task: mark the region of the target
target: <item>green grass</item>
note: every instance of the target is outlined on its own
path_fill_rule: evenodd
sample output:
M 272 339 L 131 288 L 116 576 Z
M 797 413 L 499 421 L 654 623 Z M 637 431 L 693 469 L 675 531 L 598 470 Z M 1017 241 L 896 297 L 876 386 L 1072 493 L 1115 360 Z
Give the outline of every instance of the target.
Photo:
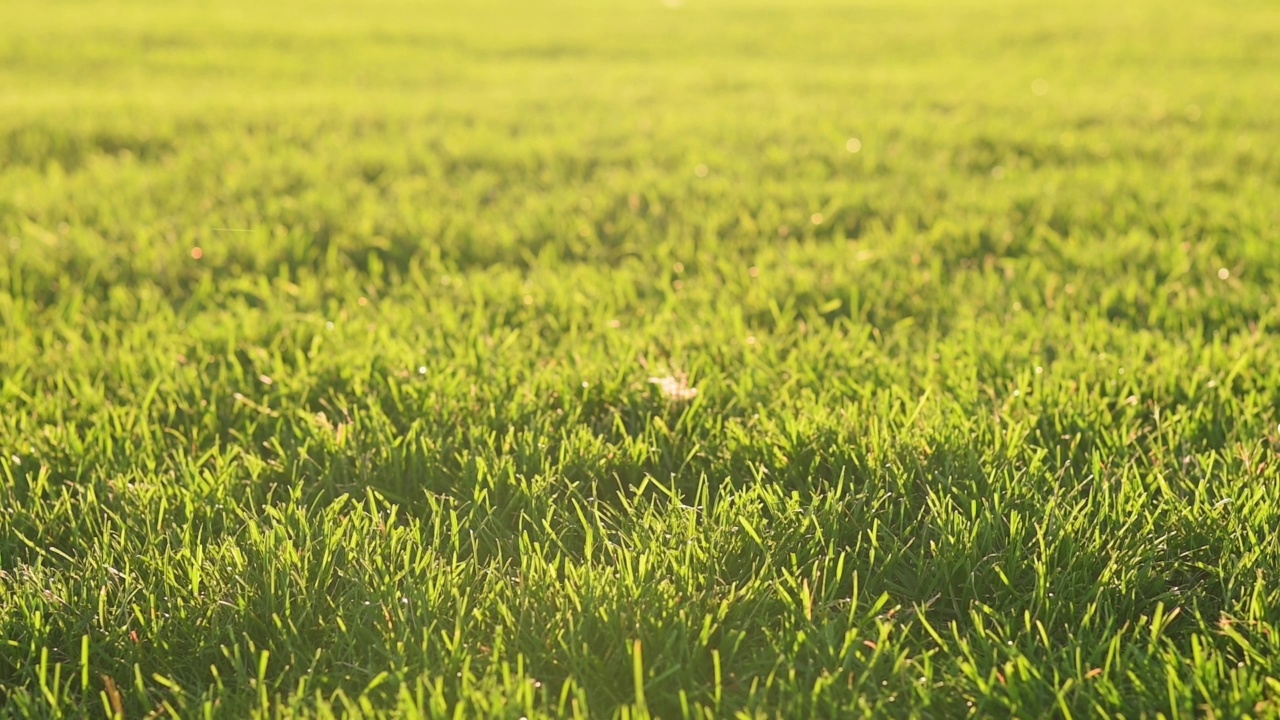
M 124 716 L 729 717 L 1280 717 L 1280 118 L 1280 8 L 1273 3 L 753 0 L 489 2 L 0 1 L 0 716 Z

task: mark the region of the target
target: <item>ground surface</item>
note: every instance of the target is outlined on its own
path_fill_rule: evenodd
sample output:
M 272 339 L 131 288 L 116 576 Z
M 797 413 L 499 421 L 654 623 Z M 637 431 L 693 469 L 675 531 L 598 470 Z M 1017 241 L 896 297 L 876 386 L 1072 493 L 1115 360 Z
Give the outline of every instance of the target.
M 776 1 L 598 2 L 0 2 L 0 716 L 395 712 L 436 716 L 921 716 L 1280 716 L 1280 309 L 1280 82 L 1280 8 L 1273 3 Z

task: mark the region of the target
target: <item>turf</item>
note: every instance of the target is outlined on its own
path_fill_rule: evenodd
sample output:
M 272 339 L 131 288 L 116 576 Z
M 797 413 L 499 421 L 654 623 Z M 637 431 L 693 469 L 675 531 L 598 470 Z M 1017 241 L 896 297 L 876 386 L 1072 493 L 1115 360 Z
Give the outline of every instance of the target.
M 1280 8 L 1273 3 L 757 0 L 477 2 L 0 1 L 0 716 L 806 717 L 1280 717 L 1280 310 L 1280 83 Z

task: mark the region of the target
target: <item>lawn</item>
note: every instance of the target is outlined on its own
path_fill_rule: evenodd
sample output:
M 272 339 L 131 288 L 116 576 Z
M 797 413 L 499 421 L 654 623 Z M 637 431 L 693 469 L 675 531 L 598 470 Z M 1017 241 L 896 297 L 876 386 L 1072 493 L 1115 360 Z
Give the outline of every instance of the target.
M 1280 717 L 1280 4 L 1258 0 L 1211 3 L 991 0 L 364 0 L 0 0 L 0 717 L 296 717 Z

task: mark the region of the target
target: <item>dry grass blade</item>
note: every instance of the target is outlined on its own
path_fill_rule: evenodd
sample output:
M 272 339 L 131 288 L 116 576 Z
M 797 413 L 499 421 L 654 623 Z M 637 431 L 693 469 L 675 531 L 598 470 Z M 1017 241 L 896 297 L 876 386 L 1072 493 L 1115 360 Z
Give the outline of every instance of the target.
M 678 402 L 685 402 L 693 400 L 698 396 L 699 389 L 689 384 L 687 376 L 683 374 L 678 374 L 673 376 L 649 377 L 648 382 L 658 387 L 661 392 L 667 399 Z

